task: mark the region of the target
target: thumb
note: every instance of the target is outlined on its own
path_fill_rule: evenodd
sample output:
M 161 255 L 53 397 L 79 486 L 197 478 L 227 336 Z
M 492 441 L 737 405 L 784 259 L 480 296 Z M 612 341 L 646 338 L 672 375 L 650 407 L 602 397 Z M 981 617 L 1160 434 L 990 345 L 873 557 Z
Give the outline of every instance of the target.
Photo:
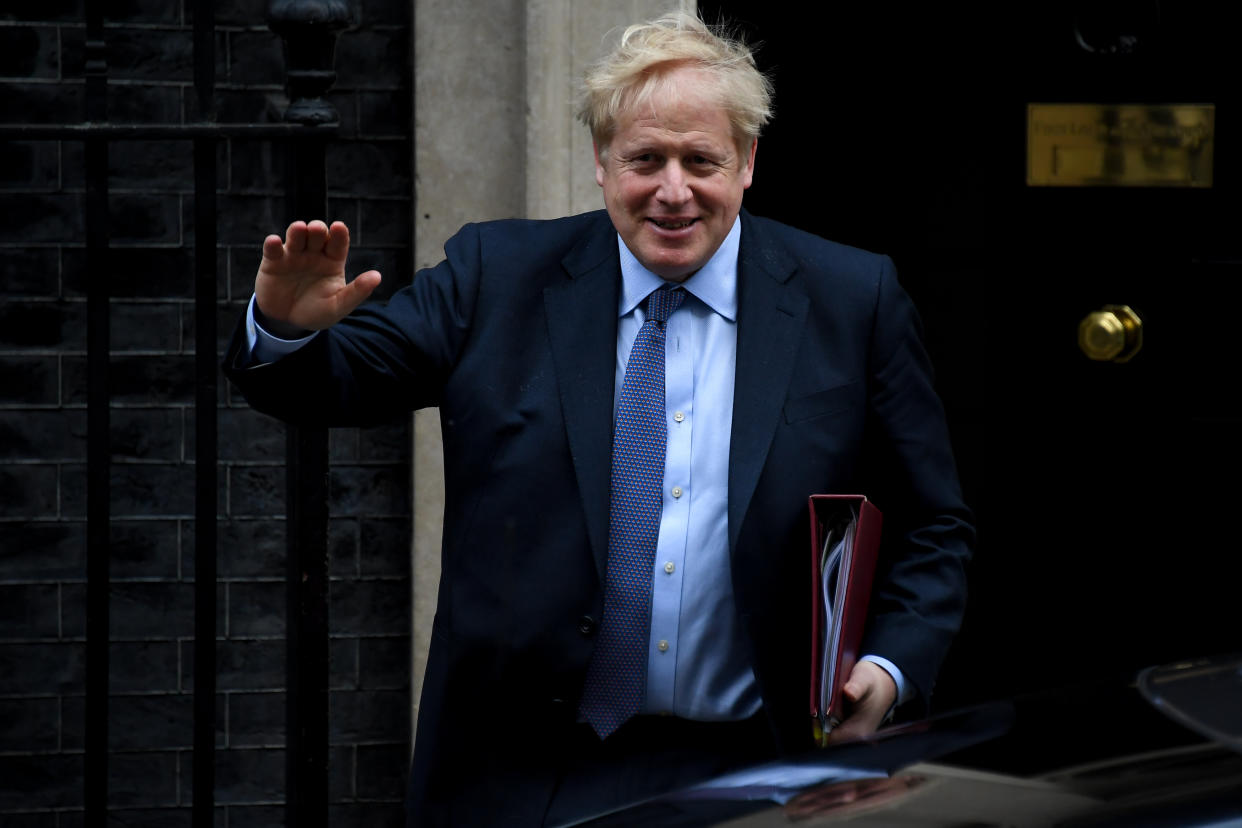
M 866 686 L 856 678 L 851 677 L 842 687 L 842 691 L 847 700 L 856 704 L 866 693 Z
M 350 313 L 369 297 L 375 289 L 381 282 L 382 276 L 378 271 L 372 270 L 358 275 L 350 282 L 345 285 L 336 295 L 338 317 L 342 318 Z

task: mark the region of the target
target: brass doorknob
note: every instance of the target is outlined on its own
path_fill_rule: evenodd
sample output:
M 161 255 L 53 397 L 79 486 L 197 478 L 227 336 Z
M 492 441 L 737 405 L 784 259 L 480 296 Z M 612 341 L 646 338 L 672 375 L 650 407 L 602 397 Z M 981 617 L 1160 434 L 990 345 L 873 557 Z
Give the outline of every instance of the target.
M 1079 347 L 1088 358 L 1098 361 L 1127 362 L 1142 348 L 1142 319 L 1127 305 L 1106 305 L 1101 310 L 1090 313 L 1080 322 L 1078 334 Z

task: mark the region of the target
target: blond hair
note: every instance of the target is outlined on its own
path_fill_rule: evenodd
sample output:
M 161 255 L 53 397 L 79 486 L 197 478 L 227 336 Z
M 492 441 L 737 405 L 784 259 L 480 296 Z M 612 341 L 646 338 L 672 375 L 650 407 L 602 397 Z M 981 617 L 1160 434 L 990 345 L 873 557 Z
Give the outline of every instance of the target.
M 708 80 L 707 91 L 727 113 L 738 148 L 744 152 L 772 116 L 772 82 L 758 70 L 750 47 L 722 27 L 705 24 L 697 15 L 678 10 L 646 23 L 626 27 L 615 47 L 587 70 L 579 99 L 578 118 L 587 125 L 602 153 L 614 135 L 620 114 L 652 99 L 657 93 L 671 91 L 667 75 L 677 68 L 701 69 Z

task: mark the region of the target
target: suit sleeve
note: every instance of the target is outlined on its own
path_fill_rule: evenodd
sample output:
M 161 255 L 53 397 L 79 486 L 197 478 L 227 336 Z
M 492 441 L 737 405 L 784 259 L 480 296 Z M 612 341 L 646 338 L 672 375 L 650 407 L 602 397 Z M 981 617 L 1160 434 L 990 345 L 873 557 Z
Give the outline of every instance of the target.
M 872 439 L 883 479 L 877 484 L 889 500 L 885 505 L 885 542 L 872 600 L 872 620 L 864 650 L 892 660 L 914 684 L 925 709 L 946 652 L 961 623 L 966 599 L 966 570 L 974 540 L 973 518 L 962 498 L 942 403 L 934 388 L 932 369 L 922 342 L 922 326 L 912 302 L 897 281 L 892 261 L 882 258 L 870 353 L 869 413 L 872 424 Z
M 469 336 L 481 279 L 479 234 L 476 226 L 468 225 L 445 244 L 446 258 L 436 266 L 416 273 L 410 286 L 399 291 L 385 304 L 369 302 L 289 356 L 272 363 L 249 366 L 245 319 L 238 324 L 225 356 L 223 370 L 253 408 L 286 421 L 300 424 L 330 426 L 364 426 L 386 422 L 411 409 L 439 405 L 442 390 Z

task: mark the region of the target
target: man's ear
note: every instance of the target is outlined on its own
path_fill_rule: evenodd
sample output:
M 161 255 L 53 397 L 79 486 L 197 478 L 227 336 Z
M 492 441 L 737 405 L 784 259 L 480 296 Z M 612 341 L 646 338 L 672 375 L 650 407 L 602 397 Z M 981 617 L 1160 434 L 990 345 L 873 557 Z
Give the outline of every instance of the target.
M 593 139 L 593 148 L 595 164 L 595 179 L 598 185 L 602 187 L 604 183 L 604 173 L 603 160 L 601 157 L 601 149 L 599 143 Z M 606 146 L 603 151 L 606 153 Z
M 744 169 L 742 173 L 743 179 L 743 189 L 750 188 L 753 178 L 753 174 L 758 142 L 757 138 L 752 140 Z

